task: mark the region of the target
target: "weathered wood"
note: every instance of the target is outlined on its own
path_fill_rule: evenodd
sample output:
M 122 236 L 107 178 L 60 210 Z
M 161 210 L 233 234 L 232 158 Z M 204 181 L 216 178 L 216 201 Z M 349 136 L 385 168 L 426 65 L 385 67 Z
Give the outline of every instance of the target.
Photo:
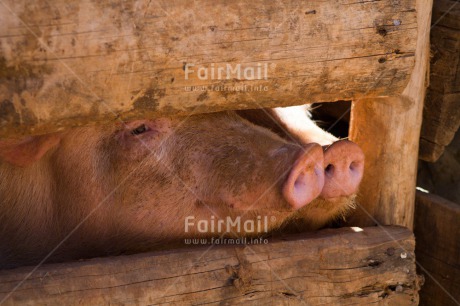
M 415 270 L 414 237 L 410 231 L 401 227 L 372 228 L 356 231 L 346 228 L 287 237 L 283 240 L 257 245 L 200 247 L 181 250 L 97 259 L 81 262 L 47 265 L 41 267 L 4 301 L 3 305 L 19 304 L 24 305 L 81 305 L 134 304 L 138 305 L 171 303 L 176 304 L 235 304 L 264 305 L 268 304 L 287 305 L 328 305 L 351 304 L 368 305 L 372 303 L 379 305 L 417 305 L 419 285 Z M 30 267 L 0 272 L 0 302 L 31 271 Z
M 420 293 L 420 305 L 435 305 L 451 306 L 460 305 L 460 205 L 454 203 L 446 200 L 436 195 L 423 193 L 418 191 L 416 199 L 414 232 L 416 236 L 416 253 L 419 273 L 424 275 L 425 282 Z
M 460 131 L 457 131 L 453 141 L 446 147 L 444 152 L 438 160 L 434 163 L 419 160 L 417 178 L 417 186 L 429 191 L 431 193 L 437 194 L 450 201 L 456 203 L 460 203 Z
M 432 0 L 417 0 L 418 33 L 416 53 L 416 64 L 409 83 L 401 95 L 386 98 L 364 99 L 352 103 L 351 117 L 350 138 L 361 146 L 365 154 L 366 161 L 365 170 L 359 193 L 359 207 L 350 220 L 350 224 L 365 226 L 377 223 L 384 224 L 398 224 L 412 229 L 413 220 L 418 153 L 418 149 L 424 99 L 426 90 L 427 71 L 429 55 L 429 37 Z
M 432 57 L 430 71 L 430 84 L 427 93 L 423 115 L 423 121 L 420 142 L 420 151 L 419 155 L 422 160 L 433 162 L 437 160 L 444 151 L 444 149 L 452 140 L 456 132 L 460 126 L 460 6 L 457 0 L 435 0 L 433 8 L 433 16 L 432 20 L 433 26 L 430 37 L 431 41 Z
M 46 1 L 6 0 L 0 6 L 0 124 L 0 136 L 50 132 L 61 128 L 94 122 L 148 116 L 155 116 L 247 108 L 283 106 L 323 101 L 394 95 L 401 92 L 407 84 L 413 68 L 417 27 L 416 21 L 415 0 L 351 1 L 316 1 L 302 2 L 294 0 L 216 1 L 153 1 L 141 0 L 119 1 Z M 211 68 L 226 67 L 228 63 L 234 69 L 240 63 L 242 68 L 261 66 L 261 79 L 247 80 L 232 73 L 229 78 L 200 80 L 196 73 L 199 67 Z M 185 80 L 186 64 L 194 64 L 194 72 Z M 233 91 L 228 88 L 245 86 L 260 90 Z

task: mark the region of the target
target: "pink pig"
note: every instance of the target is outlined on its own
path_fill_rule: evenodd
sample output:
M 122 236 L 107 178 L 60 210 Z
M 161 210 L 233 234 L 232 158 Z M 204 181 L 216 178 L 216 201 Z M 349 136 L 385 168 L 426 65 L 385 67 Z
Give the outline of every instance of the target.
M 301 220 L 309 230 L 319 228 L 349 210 L 363 174 L 364 156 L 359 147 L 350 141 L 341 141 L 317 127 L 308 117 L 303 106 L 265 110 L 214 113 L 181 118 L 144 119 L 126 123 L 76 128 L 53 134 L 29 137 L 19 140 L 0 140 L 0 266 L 5 267 L 36 263 L 48 256 L 47 261 L 59 261 L 154 249 L 187 237 L 220 236 L 221 233 L 202 233 L 194 226 L 184 229 L 184 220 L 220 220 L 239 217 L 243 221 L 260 221 L 262 216 L 270 216 L 269 230 L 276 229 L 290 220 Z M 231 233 L 221 234 L 256 235 L 244 229 L 236 234 L 232 226 Z

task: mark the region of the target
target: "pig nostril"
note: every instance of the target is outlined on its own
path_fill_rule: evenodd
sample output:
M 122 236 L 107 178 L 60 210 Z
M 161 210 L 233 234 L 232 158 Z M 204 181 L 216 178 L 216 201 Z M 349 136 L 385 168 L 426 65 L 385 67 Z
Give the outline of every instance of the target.
M 357 163 L 356 162 L 352 162 L 349 167 L 350 170 L 354 171 L 356 169 L 357 165 Z
M 334 173 L 334 166 L 332 164 L 328 164 L 325 169 L 325 173 L 330 176 L 332 176 Z
M 364 160 L 364 154 L 357 144 L 347 140 L 341 140 L 334 143 L 324 151 L 324 165 L 325 183 L 321 192 L 321 198 L 329 199 L 352 195 L 356 193 L 360 182 L 363 176 Z

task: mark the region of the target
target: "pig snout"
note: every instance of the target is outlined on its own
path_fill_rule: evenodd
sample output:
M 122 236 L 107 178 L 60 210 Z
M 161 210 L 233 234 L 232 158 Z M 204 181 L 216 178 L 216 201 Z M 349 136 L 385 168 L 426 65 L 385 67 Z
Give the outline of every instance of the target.
M 293 209 L 298 209 L 306 205 L 320 195 L 325 181 L 324 170 L 324 160 L 322 147 L 317 144 L 313 143 L 306 146 L 302 151 L 299 157 L 296 159 L 282 190 L 284 197 Z
M 321 197 L 328 199 L 352 195 L 356 193 L 363 175 L 364 163 L 364 153 L 358 145 L 348 140 L 340 140 L 327 147 L 324 152 L 324 165 L 325 179 L 324 186 L 321 193 Z

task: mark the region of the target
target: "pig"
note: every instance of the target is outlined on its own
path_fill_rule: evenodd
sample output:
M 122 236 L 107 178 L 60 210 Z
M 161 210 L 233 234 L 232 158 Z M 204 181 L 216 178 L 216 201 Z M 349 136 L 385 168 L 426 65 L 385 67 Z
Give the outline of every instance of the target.
M 363 153 L 355 143 L 338 139 L 318 128 L 307 115 L 306 108 L 293 107 L 255 111 L 231 111 L 182 117 L 167 117 L 76 128 L 61 132 L 24 138 L 19 140 L 0 139 L 0 267 L 5 268 L 44 262 L 57 262 L 163 248 L 188 237 L 260 235 L 259 231 L 238 230 L 232 225 L 221 233 L 199 231 L 195 225 L 198 220 L 220 220 L 239 217 L 241 221 L 261 221 L 261 216 L 270 216 L 270 223 L 263 226 L 270 231 L 281 228 L 292 220 L 303 223 L 307 229 L 317 229 L 350 210 L 362 176 L 364 161 Z M 276 124 L 263 124 L 264 116 L 275 120 Z
M 284 139 L 304 146 L 313 143 L 321 144 L 324 151 L 324 166 L 325 182 L 320 196 L 310 204 L 297 211 L 289 220 L 290 229 L 295 228 L 302 231 L 318 229 L 333 220 L 339 219 L 344 220 L 351 210 L 356 208 L 356 193 L 364 172 L 364 153 L 358 145 L 350 141 L 344 140 L 339 140 L 331 134 L 318 127 L 312 119 L 309 110 L 309 105 L 296 106 L 280 108 L 237 111 L 239 115 L 255 124 L 269 129 Z

